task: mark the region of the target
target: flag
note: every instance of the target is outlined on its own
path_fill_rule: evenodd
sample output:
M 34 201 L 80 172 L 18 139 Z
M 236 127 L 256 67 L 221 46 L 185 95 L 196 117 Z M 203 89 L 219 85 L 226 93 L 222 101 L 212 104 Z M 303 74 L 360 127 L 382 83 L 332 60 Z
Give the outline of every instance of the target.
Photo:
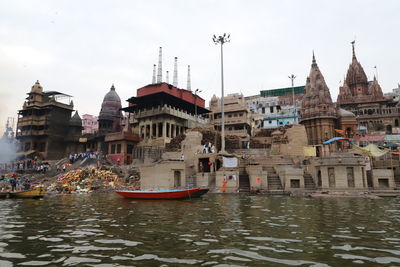
M 340 129 L 335 129 L 335 131 L 341 135 L 345 136 L 343 135 L 345 135 L 345 131 Z

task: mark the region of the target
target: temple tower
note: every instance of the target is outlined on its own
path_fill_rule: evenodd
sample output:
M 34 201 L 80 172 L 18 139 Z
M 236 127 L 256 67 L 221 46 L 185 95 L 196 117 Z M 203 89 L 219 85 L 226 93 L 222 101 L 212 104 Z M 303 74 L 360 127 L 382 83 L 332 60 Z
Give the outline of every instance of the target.
M 312 63 L 309 76 L 307 78 L 305 89 L 305 94 L 302 101 L 301 115 L 301 119 L 300 123 L 304 125 L 306 129 L 309 145 L 317 145 L 335 136 L 335 128 L 337 115 L 331 97 L 330 93 L 323 76 L 316 62 L 314 54 L 313 55 Z
M 102 103 L 101 110 L 99 114 L 99 134 L 102 135 L 112 132 L 119 130 L 116 129 L 119 125 L 121 117 L 121 102 L 120 98 L 116 92 L 113 84 L 110 90 L 105 96 Z

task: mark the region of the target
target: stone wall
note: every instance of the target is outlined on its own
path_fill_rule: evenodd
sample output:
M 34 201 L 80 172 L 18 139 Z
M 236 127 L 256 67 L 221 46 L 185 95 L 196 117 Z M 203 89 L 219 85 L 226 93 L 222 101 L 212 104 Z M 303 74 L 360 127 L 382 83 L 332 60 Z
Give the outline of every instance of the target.
M 389 169 L 373 169 L 372 173 L 373 179 L 373 188 L 376 189 L 395 189 L 396 185 L 395 186 L 394 175 L 393 170 Z
M 268 172 L 264 170 L 263 171 L 262 165 L 250 165 L 246 166 L 246 172 L 248 173 L 250 185 L 250 190 L 268 190 L 267 176 Z
M 141 190 L 168 190 L 176 188 L 186 188 L 186 182 L 185 165 L 184 161 L 162 161 L 160 162 L 140 167 L 141 185 Z M 179 180 L 178 182 L 176 176 L 179 171 Z
M 226 189 L 225 193 L 237 193 L 239 189 L 239 170 L 237 169 L 229 169 L 227 170 L 220 170 L 216 172 L 216 185 L 215 192 L 221 193 L 224 182 L 225 180 L 226 182 Z M 236 177 L 236 179 L 234 178 L 230 179 L 229 177 Z

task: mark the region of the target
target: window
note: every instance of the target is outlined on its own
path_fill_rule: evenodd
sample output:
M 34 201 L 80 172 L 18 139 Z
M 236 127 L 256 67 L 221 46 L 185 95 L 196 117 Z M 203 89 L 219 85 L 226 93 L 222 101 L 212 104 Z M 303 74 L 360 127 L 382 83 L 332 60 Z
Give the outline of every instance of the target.
M 119 154 L 121 153 L 121 144 L 117 144 L 117 152 L 116 150 L 117 154 Z
M 298 179 L 291 179 L 290 182 L 290 187 L 293 188 L 300 188 L 300 180 Z
M 179 171 L 174 171 L 174 187 L 177 188 L 181 187 L 181 172 Z
M 110 154 L 115 154 L 115 148 L 116 148 L 115 144 L 112 144 L 111 146 L 111 150 Z

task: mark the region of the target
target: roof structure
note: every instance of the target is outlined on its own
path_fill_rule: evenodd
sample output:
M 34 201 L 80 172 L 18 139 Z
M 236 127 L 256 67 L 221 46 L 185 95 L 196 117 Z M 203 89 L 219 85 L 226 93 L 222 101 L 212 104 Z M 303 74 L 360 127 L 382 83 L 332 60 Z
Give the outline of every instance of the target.
M 304 94 L 305 92 L 305 86 L 297 86 L 292 88 L 293 87 L 279 88 L 275 89 L 263 90 L 260 91 L 260 95 L 263 97 L 279 96 L 283 96 L 287 94 L 292 94 L 292 90 L 294 89 L 294 93 L 297 94 Z
M 140 109 L 149 108 L 158 106 L 162 106 L 165 104 L 182 109 L 190 113 L 195 114 L 196 110 L 195 104 L 191 103 L 180 98 L 174 96 L 165 92 L 158 92 L 146 95 L 138 97 L 132 97 L 127 100 L 131 105 L 125 108 L 120 109 L 129 112 L 134 112 Z M 197 108 L 197 115 L 211 112 L 207 109 L 196 104 Z

